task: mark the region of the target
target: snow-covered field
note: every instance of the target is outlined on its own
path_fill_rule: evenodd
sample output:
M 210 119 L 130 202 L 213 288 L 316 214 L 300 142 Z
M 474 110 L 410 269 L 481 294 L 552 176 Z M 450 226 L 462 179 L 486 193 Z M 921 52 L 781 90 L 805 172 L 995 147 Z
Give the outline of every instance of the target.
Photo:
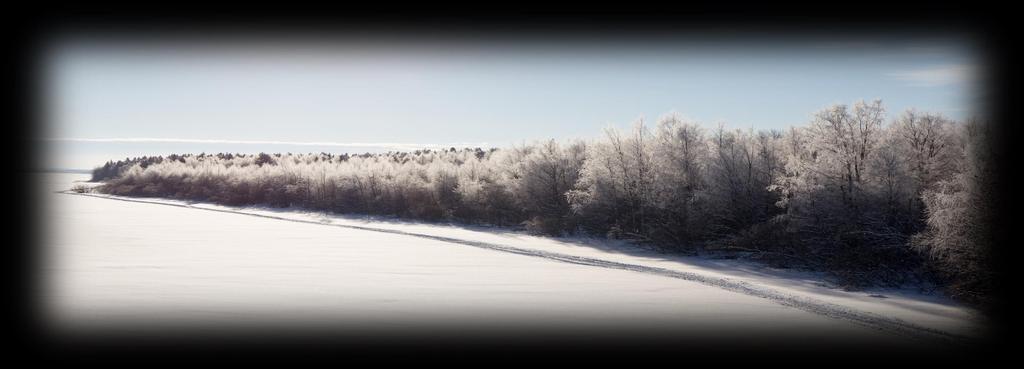
M 781 332 L 803 334 L 808 338 L 855 337 L 896 343 L 909 342 L 956 341 L 982 336 L 985 323 L 972 311 L 939 295 L 910 290 L 845 291 L 828 286 L 818 274 L 773 269 L 740 261 L 666 255 L 607 240 L 541 238 L 503 230 L 405 222 L 256 208 L 243 209 L 151 199 L 132 199 L 58 193 L 89 177 L 81 174 L 40 174 L 39 181 L 47 191 L 44 217 L 45 247 L 41 278 L 48 316 L 58 331 L 114 326 L 141 330 L 183 326 L 220 328 L 263 326 L 407 332 L 444 327 L 490 331 L 634 329 L 653 332 L 707 334 L 742 332 L 747 337 L 770 337 Z

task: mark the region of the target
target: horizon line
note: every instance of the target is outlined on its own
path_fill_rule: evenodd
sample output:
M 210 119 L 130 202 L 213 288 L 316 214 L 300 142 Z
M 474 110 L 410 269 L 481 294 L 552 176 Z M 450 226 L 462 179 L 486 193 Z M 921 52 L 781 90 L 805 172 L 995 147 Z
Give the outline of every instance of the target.
M 205 139 L 173 138 L 145 137 L 97 138 L 56 137 L 58 138 L 40 138 L 44 141 L 71 142 L 96 142 L 119 143 L 182 143 L 215 144 L 267 145 L 296 146 L 325 146 L 348 147 L 364 147 L 414 149 L 460 147 L 485 147 L 489 146 L 487 142 L 478 142 L 474 143 L 468 142 L 436 144 L 417 143 L 373 142 L 347 142 L 313 141 L 308 142 L 300 141 L 258 140 Z

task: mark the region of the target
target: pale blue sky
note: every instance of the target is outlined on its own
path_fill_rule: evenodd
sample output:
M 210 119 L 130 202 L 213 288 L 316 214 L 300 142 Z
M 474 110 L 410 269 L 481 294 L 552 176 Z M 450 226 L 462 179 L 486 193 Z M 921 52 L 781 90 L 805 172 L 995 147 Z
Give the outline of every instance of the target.
M 564 139 L 597 137 L 607 125 L 627 127 L 641 116 L 650 123 L 671 110 L 711 127 L 721 122 L 730 127 L 779 128 L 805 124 L 814 112 L 832 103 L 851 103 L 859 99 L 882 98 L 892 117 L 907 108 L 939 112 L 957 120 L 978 112 L 982 59 L 966 38 L 806 41 L 802 42 L 666 40 L 638 43 L 571 43 L 345 42 L 298 44 L 163 44 L 69 41 L 56 42 L 48 55 L 45 138 L 50 138 L 57 166 L 85 168 L 127 155 L 196 151 L 376 151 L 380 149 L 455 144 L 498 146 L 549 138 Z

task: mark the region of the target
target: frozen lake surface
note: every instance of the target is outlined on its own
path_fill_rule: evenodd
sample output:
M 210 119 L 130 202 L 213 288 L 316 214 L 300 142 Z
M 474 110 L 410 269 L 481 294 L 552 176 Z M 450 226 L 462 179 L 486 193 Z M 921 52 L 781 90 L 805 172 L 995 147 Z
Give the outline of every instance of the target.
M 843 291 L 825 285 L 820 275 L 767 268 L 743 262 L 666 255 L 615 242 L 595 239 L 552 239 L 492 229 L 381 220 L 255 208 L 240 209 L 153 199 L 142 202 L 58 193 L 89 177 L 81 174 L 41 174 L 40 187 L 46 190 L 42 290 L 50 323 L 59 331 L 75 332 L 111 328 L 142 331 L 187 327 L 191 329 L 229 329 L 247 327 L 363 332 L 424 332 L 436 329 L 489 332 L 616 332 L 627 330 L 649 333 L 736 336 L 764 339 L 783 333 L 820 341 L 839 337 L 900 344 L 918 344 L 932 338 L 957 340 L 981 335 L 983 325 L 974 312 L 941 296 L 906 290 Z

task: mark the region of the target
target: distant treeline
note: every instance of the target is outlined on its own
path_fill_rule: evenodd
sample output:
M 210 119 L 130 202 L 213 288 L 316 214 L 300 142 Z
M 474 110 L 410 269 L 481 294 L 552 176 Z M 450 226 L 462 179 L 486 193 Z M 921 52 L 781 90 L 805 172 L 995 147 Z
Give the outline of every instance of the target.
M 543 234 L 587 234 L 634 240 L 677 251 L 742 252 L 777 265 L 797 266 L 826 271 L 848 285 L 899 284 L 923 277 L 944 284 L 955 298 L 984 303 L 992 290 L 990 217 L 993 204 L 994 177 L 988 125 L 980 122 L 955 122 L 935 114 L 905 111 L 889 123 L 880 100 L 849 105 L 835 105 L 819 111 L 808 125 L 783 131 L 706 128 L 673 115 L 662 117 L 653 128 L 638 122 L 631 131 L 607 130 L 603 139 L 565 143 L 552 141 L 502 149 L 457 149 L 353 155 L 341 154 L 192 154 L 134 158 L 107 164 L 93 171 L 93 180 L 107 182 L 96 190 L 116 195 L 161 197 L 242 206 L 295 207 L 341 213 L 384 215 L 433 221 L 444 220 L 521 227 Z

